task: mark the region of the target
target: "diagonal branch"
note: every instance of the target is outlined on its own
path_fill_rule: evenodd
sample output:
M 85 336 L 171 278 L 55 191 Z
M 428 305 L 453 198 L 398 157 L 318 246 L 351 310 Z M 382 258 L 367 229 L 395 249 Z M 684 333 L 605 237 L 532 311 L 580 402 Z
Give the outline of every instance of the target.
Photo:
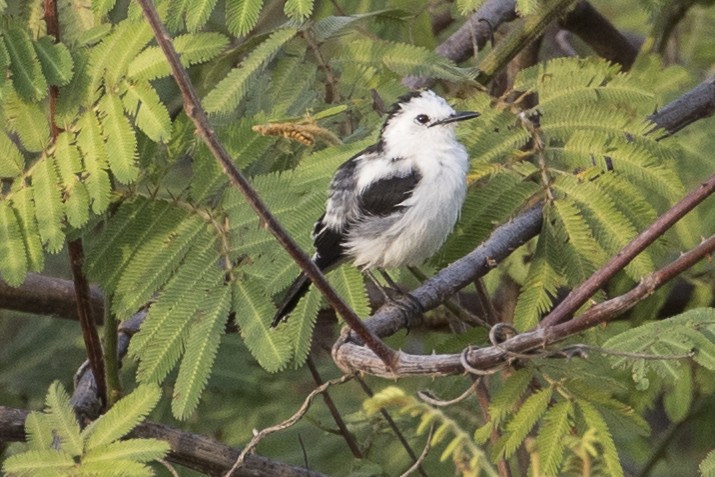
M 460 354 L 430 355 L 415 355 L 398 352 L 398 359 L 393 368 L 388 370 L 367 348 L 348 342 L 344 337 L 333 349 L 333 359 L 344 372 L 358 371 L 383 377 L 431 376 L 436 377 L 464 373 L 466 368 L 471 372 L 480 374 L 492 374 L 502 369 L 517 357 L 522 358 L 528 353 L 552 345 L 591 327 L 610 321 L 653 293 L 658 288 L 715 251 L 715 234 L 691 250 L 683 254 L 672 262 L 643 279 L 640 284 L 627 293 L 594 306 L 578 317 L 565 323 L 518 334 L 500 343 L 476 349 L 468 348 Z M 534 357 L 543 356 L 536 353 Z
M 579 308 L 614 276 L 647 247 L 652 243 L 674 224 L 715 191 L 715 173 L 699 187 L 688 194 L 630 242 L 615 256 L 573 291 L 540 322 L 539 327 L 544 328 L 556 325 L 570 318 Z
M 300 248 L 271 213 L 250 183 L 236 166 L 210 126 L 207 116 L 202 107 L 188 75 L 182 65 L 165 27 L 162 23 L 151 0 L 138 0 L 155 35 L 156 39 L 171 67 L 173 76 L 182 94 L 185 111 L 194 123 L 198 133 L 228 177 L 231 184 L 242 192 L 248 202 L 269 230 L 300 267 L 333 308 L 358 335 L 366 346 L 370 347 L 388 365 L 393 361 L 395 352 L 369 330 L 357 315 L 333 289 L 322 272 Z

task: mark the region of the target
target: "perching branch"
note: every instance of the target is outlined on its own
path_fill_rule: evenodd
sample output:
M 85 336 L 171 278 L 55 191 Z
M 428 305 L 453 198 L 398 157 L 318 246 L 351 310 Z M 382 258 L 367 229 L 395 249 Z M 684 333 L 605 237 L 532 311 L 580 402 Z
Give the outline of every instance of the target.
M 345 334 L 333 349 L 333 358 L 344 372 L 357 371 L 387 378 L 414 376 L 443 376 L 462 373 L 468 368 L 470 372 L 477 372 L 481 374 L 492 374 L 502 369 L 515 359 L 522 358 L 531 352 L 543 349 L 589 328 L 613 319 L 650 295 L 658 288 L 715 251 L 715 234 L 691 250 L 685 253 L 666 266 L 644 278 L 641 283 L 625 294 L 606 301 L 594 306 L 578 317 L 558 325 L 518 334 L 500 343 L 476 349 L 467 348 L 461 354 L 427 355 L 414 355 L 400 352 L 393 368 L 388 370 L 378 358 L 366 348 L 347 341 Z M 535 357 L 544 355 L 536 353 Z
M 377 354 L 388 366 L 394 358 L 395 352 L 364 326 L 361 320 L 329 284 L 325 276 L 303 251 L 275 218 L 247 179 L 236 166 L 212 129 L 186 71 L 182 65 L 165 27 L 162 23 L 151 0 L 139 0 L 145 16 L 153 31 L 156 39 L 170 65 L 173 76 L 181 92 L 187 116 L 193 121 L 199 134 L 216 160 L 227 175 L 231 184 L 242 192 L 248 202 L 269 230 L 334 309 L 359 336 L 361 340 Z

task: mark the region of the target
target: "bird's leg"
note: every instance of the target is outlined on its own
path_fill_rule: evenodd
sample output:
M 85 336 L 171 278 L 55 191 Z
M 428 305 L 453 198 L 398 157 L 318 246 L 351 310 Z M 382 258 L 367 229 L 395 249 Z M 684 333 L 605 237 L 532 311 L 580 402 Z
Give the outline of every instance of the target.
M 400 309 L 403 315 L 406 328 L 409 323 L 409 318 L 416 315 L 424 314 L 425 310 L 421 303 L 411 294 L 402 290 L 392 279 L 386 271 L 381 268 L 376 268 L 390 287 L 386 288 L 381 285 L 370 271 L 366 271 L 368 276 L 378 288 L 385 298 L 386 302 L 393 304 Z M 405 300 L 399 300 L 387 293 L 387 289 Z

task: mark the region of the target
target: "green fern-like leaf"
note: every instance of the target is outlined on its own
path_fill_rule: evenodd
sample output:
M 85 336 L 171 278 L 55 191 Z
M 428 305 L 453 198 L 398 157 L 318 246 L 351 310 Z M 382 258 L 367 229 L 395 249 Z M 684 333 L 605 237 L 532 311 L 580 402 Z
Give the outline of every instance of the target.
M 73 142 L 70 134 L 66 132 L 62 132 L 58 136 L 55 142 L 54 158 L 59 173 L 59 177 L 64 185 L 69 185 L 78 177 L 76 176 L 82 169 L 79 150 Z
M 97 1 L 93 1 L 91 5 L 92 5 L 92 11 L 100 16 L 108 14 L 113 8 L 117 0 L 99 0 Z
M 369 40 L 358 40 L 345 44 L 343 53 L 338 60 L 342 62 L 354 62 L 359 64 L 376 65 L 386 68 L 398 75 L 403 76 L 407 75 L 422 76 L 465 82 L 472 81 L 473 70 L 458 67 L 448 60 L 425 48 L 403 43 Z
M 89 219 L 90 197 L 84 184 L 78 180 L 75 180 L 65 188 L 65 192 L 67 195 L 64 205 L 64 209 L 67 221 L 72 227 L 79 228 L 86 224 Z
M 283 368 L 290 357 L 290 347 L 285 335 L 269 327 L 271 317 L 275 312 L 275 308 L 264 291 L 251 281 L 237 278 L 233 285 L 233 309 L 235 313 L 236 321 L 239 325 L 241 330 L 241 335 L 252 354 L 263 368 L 273 373 Z
M 114 465 L 116 461 L 129 461 L 135 463 L 143 463 L 163 458 L 170 449 L 167 442 L 154 439 L 126 439 L 128 440 L 115 441 L 96 449 L 88 449 L 82 460 L 83 464 L 107 462 Z M 136 389 L 132 394 L 139 392 L 145 388 L 141 387 Z
M 209 240 L 188 254 L 184 261 L 150 309 L 140 331 L 133 337 L 129 350 L 130 355 L 141 359 L 137 372 L 137 379 L 141 382 L 161 382 L 177 363 L 185 348 L 185 344 L 195 315 L 199 309 L 206 294 L 223 282 L 223 273 L 218 266 L 218 256 L 215 246 L 215 240 Z
M 697 308 L 665 320 L 648 323 L 619 334 L 609 339 L 603 346 L 609 349 L 639 353 L 648 353 L 665 356 L 682 356 L 694 351 L 694 358 L 696 362 L 710 370 L 715 370 L 715 344 L 711 337 L 715 327 L 715 309 L 709 308 Z M 667 360 L 647 360 L 618 357 L 612 357 L 612 361 L 615 366 L 628 367 L 645 366 L 665 376 L 677 379 L 680 374 L 675 368 L 681 367 L 677 361 Z
M 10 66 L 12 73 L 12 80 L 16 90 L 23 99 L 27 101 L 38 101 L 45 97 L 47 93 L 47 83 L 42 71 L 41 65 L 28 34 L 24 29 L 16 26 L 12 26 L 4 31 L 5 46 L 10 58 Z
M 615 254 L 627 244 L 636 234 L 636 230 L 628 218 L 616 208 L 611 199 L 602 192 L 596 183 L 590 182 L 579 182 L 570 176 L 561 176 L 553 183 L 554 188 L 566 194 L 570 198 L 578 203 L 592 228 L 594 236 L 609 254 Z M 636 257 L 624 270 L 636 281 L 653 271 L 654 267 L 652 260 L 648 254 L 642 254 Z
M 499 455 L 508 458 L 520 447 L 523 441 L 534 426 L 545 413 L 547 409 L 553 393 L 552 387 L 547 387 L 533 394 L 526 399 L 513 417 L 508 423 L 504 435 L 497 445 L 497 449 L 499 449 Z
M 550 227 L 546 225 L 539 236 L 526 280 L 522 288 L 522 292 L 519 296 L 514 314 L 514 323 L 517 329 L 524 330 L 532 328 L 536 326 L 541 315 L 550 309 L 558 287 L 563 283 L 563 279 L 558 270 L 558 258 L 554 260 L 555 251 L 561 246 L 556 240 Z M 548 225 L 548 219 L 543 222 Z
M 432 446 L 445 441 L 447 437 L 452 437 L 445 447 L 439 460 L 445 460 L 451 456 L 457 466 L 467 475 L 481 475 L 482 471 L 486 476 L 497 477 L 498 473 L 491 465 L 483 450 L 477 447 L 457 421 L 448 416 L 438 408 L 433 408 L 411 396 L 406 395 L 402 390 L 393 386 L 384 389 L 363 403 L 363 407 L 368 415 L 373 415 L 381 409 L 387 407 L 397 408 L 400 413 L 420 417 L 420 423 L 417 430 L 418 434 L 425 433 L 433 424 L 436 429 L 430 442 Z
M 501 387 L 493 394 L 489 409 L 489 413 L 493 427 L 500 425 L 503 420 L 511 413 L 514 406 L 519 400 L 526 390 L 533 377 L 533 371 L 529 369 L 520 369 L 507 378 Z
M 152 140 L 156 142 L 167 142 L 171 135 L 171 120 L 165 105 L 161 101 L 158 94 L 148 82 L 143 81 L 127 85 L 127 90 L 123 98 L 124 105 L 126 110 L 131 116 L 135 117 L 136 126 Z
M 50 387 L 46 399 L 46 405 L 49 411 L 48 415 L 54 431 L 59 438 L 62 446 L 62 450 L 73 456 L 78 456 L 82 454 L 83 448 L 79 425 L 75 417 L 70 401 L 70 397 L 59 382 L 55 381 Z
M 33 200 L 33 193 L 32 188 L 24 187 L 13 193 L 12 198 L 12 203 L 18 217 L 22 238 L 25 245 L 25 249 L 29 270 L 37 272 L 41 271 L 44 266 L 44 254 L 40 237 L 36 216 L 35 204 Z
M 39 475 L 68 475 L 75 465 L 72 456 L 64 452 L 51 449 L 44 449 L 42 450 L 33 450 L 20 454 L 8 457 L 3 464 L 2 470 L 9 475 L 21 477 L 35 477 Z
M 59 180 L 52 158 L 44 158 L 34 169 L 32 180 L 33 197 L 35 204 L 43 204 L 35 209 L 39 233 L 42 240 L 47 250 L 54 253 L 60 250 L 64 244 L 65 237 L 62 226 L 63 210 L 58 184 Z
M 187 419 L 197 406 L 201 394 L 206 385 L 225 327 L 231 303 L 231 287 L 223 285 L 209 291 L 199 308 L 196 318 L 190 329 L 186 342 L 186 351 L 182 360 L 174 389 L 174 393 L 172 401 L 172 414 L 180 419 Z
M 616 447 L 609 429 L 600 412 L 591 404 L 580 399 L 577 403 L 578 407 L 582 414 L 585 421 L 586 425 L 595 430 L 597 435 L 598 441 L 601 445 L 602 449 L 604 462 L 609 475 L 615 477 L 621 477 L 624 475 Z
M 172 40 L 176 50 L 184 67 L 205 62 L 214 58 L 227 47 L 229 41 L 226 36 L 215 32 L 204 32 L 179 35 Z M 170 67 L 161 49 L 157 46 L 152 46 L 145 49 L 135 57 L 129 65 L 127 74 L 129 78 L 136 80 L 152 80 L 171 75 Z
M 203 222 L 196 217 L 188 216 L 177 210 L 167 214 L 161 224 L 152 231 L 151 235 L 147 235 L 139 246 L 131 260 L 124 268 L 115 289 L 115 297 L 112 304 L 112 309 L 117 316 L 129 316 L 150 300 L 176 271 L 191 247 L 196 243 L 204 243 L 212 239 L 207 232 Z
M 48 83 L 57 86 L 65 86 L 71 81 L 73 74 L 73 61 L 70 53 L 66 46 L 61 43 L 55 43 L 51 37 L 47 36 L 41 38 L 33 44 L 40 62 L 42 71 Z
M 50 137 L 49 126 L 47 116 L 38 104 L 25 102 L 20 97 L 12 92 L 5 97 L 3 106 L 5 111 L 8 126 L 10 131 L 16 132 L 24 148 L 30 152 L 41 152 L 48 146 Z
M 86 111 L 78 121 L 79 131 L 76 142 L 82 154 L 86 176 L 84 182 L 91 201 L 92 209 L 95 214 L 99 214 L 105 211 L 109 204 L 111 188 L 108 171 L 107 153 L 102 135 L 100 124 L 94 111 Z
M 7 178 L 14 178 L 23 172 L 25 160 L 24 157 L 17 147 L 8 137 L 4 132 L 0 131 L 0 177 Z
M 115 95 L 107 94 L 103 98 L 99 105 L 100 110 L 103 114 L 101 121 L 103 133 L 106 143 L 108 160 L 112 172 L 121 183 L 131 183 L 139 176 L 139 170 L 136 163 L 137 153 L 137 142 L 135 134 L 128 119 L 124 115 L 121 99 Z
M 314 5 L 314 0 L 287 0 L 284 6 L 284 11 L 286 15 L 290 18 L 298 20 L 302 20 L 310 16 L 313 10 Z
M 285 28 L 276 31 L 266 40 L 253 50 L 242 63 L 240 67 L 232 70 L 204 99 L 203 104 L 206 110 L 211 113 L 228 112 L 236 108 L 247 92 L 247 85 L 255 76 L 268 63 L 284 44 L 294 37 L 297 31 L 295 28 Z
M 562 400 L 553 405 L 544 415 L 537 439 L 537 443 L 541 472 L 545 475 L 558 475 L 560 466 L 563 459 L 563 453 L 566 445 L 565 438 L 568 434 L 570 430 L 570 417 L 573 413 L 573 406 L 571 401 L 567 400 Z
M 82 437 L 85 442 L 86 450 L 98 449 L 122 438 L 146 417 L 156 405 L 161 395 L 161 391 L 158 386 L 151 384 L 146 384 L 138 387 L 131 393 L 118 401 L 108 412 L 83 431 Z
M 131 263 L 134 255 L 143 243 L 152 237 L 158 235 L 165 237 L 183 215 L 167 202 L 138 199 L 123 204 L 109 222 L 105 231 L 90 243 L 86 261 L 86 273 L 91 280 L 102 285 L 105 290 L 113 293 L 123 270 Z M 119 249 L 123 253 L 116 253 Z
M 202 28 L 207 22 L 216 5 L 217 0 L 200 0 L 189 2 L 185 17 L 186 29 L 191 32 L 195 32 Z
M 699 469 L 702 477 L 715 477 L 715 450 L 711 450 L 708 454 L 704 460 L 700 464 Z
M 226 0 L 226 25 L 231 33 L 238 37 L 244 36 L 250 32 L 256 24 L 263 6 L 264 0 Z
M 52 444 L 54 437 L 51 423 L 46 414 L 34 411 L 29 413 L 25 421 L 25 431 L 27 443 L 30 450 L 41 450 L 49 448 Z
M 25 248 L 21 233 L 21 229 L 17 217 L 7 201 L 0 199 L 0 256 L 5 257 L 0 262 L 0 273 L 5 281 L 12 286 L 19 286 L 25 279 L 28 269 Z

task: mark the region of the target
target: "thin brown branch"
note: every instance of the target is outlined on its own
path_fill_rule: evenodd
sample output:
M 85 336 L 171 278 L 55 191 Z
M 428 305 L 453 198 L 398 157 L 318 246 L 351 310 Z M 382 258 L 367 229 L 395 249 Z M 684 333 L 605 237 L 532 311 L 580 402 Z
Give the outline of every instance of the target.
M 80 239 L 68 241 L 68 247 L 77 303 L 77 312 L 89 363 L 95 377 L 97 394 L 104 406 L 108 402 L 103 352 L 96 324 L 91 314 L 90 290 L 88 281 L 83 271 L 84 255 L 82 243 Z
M 280 423 L 255 433 L 253 437 L 242 451 L 235 461 L 233 465 L 225 475 L 225 477 L 231 477 L 236 470 L 243 466 L 248 455 L 253 453 L 260 441 L 268 435 L 288 428 L 297 423 L 307 412 L 316 396 L 325 392 L 330 386 L 342 384 L 354 378 L 353 374 L 347 374 L 338 378 L 328 381 L 317 387 L 307 396 L 298 410 L 289 418 Z
M 156 39 L 171 67 L 172 74 L 181 92 L 186 113 L 194 123 L 198 133 L 228 177 L 232 185 L 240 190 L 248 202 L 269 230 L 335 310 L 360 337 L 364 344 L 374 351 L 388 366 L 394 360 L 395 352 L 369 330 L 355 313 L 335 291 L 330 285 L 322 272 L 301 249 L 275 218 L 247 179 L 234 164 L 230 156 L 212 129 L 186 71 L 181 64 L 170 37 L 151 0 L 139 0 L 144 14 L 154 33 Z
M 595 273 L 575 289 L 541 321 L 539 326 L 543 328 L 558 324 L 568 319 L 585 303 L 614 276 L 673 225 L 696 206 L 712 194 L 715 190 L 715 173 L 699 187 L 688 194 L 630 242 L 615 256 Z
M 167 425 L 151 422 L 145 422 L 138 425 L 128 436 L 134 438 L 153 438 L 163 440 L 169 443 L 171 449 L 166 460 L 211 476 L 220 476 L 229 469 L 240 453 L 241 449 L 230 447 L 217 440 L 201 435 L 183 431 Z M 327 477 L 321 473 L 283 463 L 257 455 L 251 455 L 246 457 L 245 465 L 234 474 L 240 477 Z M 25 441 L 24 423 L 30 411 L 0 406 L 0 442 L 20 442 Z
M 328 391 L 326 390 L 322 395 L 324 401 L 343 438 L 346 442 L 352 453 L 355 458 L 360 459 L 364 457 L 354 435 L 350 432 Z M 324 382 L 311 356 L 308 356 L 306 363 L 315 383 L 319 386 L 325 383 Z
M 475 393 L 483 415 L 485 422 L 491 422 L 491 417 L 489 411 L 491 400 L 488 385 L 484 382 L 487 377 L 473 377 L 476 393 Z M 500 477 L 511 477 L 511 471 L 505 459 L 502 456 L 497 463 L 497 468 Z M 497 425 L 492 428 L 490 435 L 490 442 L 492 446 L 496 446 L 500 437 L 500 431 Z
M 325 60 L 315 39 L 311 30 L 307 29 L 301 31 L 300 34 L 312 52 L 317 62 L 319 67 L 325 75 L 325 95 L 324 99 L 325 103 L 330 104 L 338 100 L 339 97 L 337 85 L 337 79 L 330 65 Z

